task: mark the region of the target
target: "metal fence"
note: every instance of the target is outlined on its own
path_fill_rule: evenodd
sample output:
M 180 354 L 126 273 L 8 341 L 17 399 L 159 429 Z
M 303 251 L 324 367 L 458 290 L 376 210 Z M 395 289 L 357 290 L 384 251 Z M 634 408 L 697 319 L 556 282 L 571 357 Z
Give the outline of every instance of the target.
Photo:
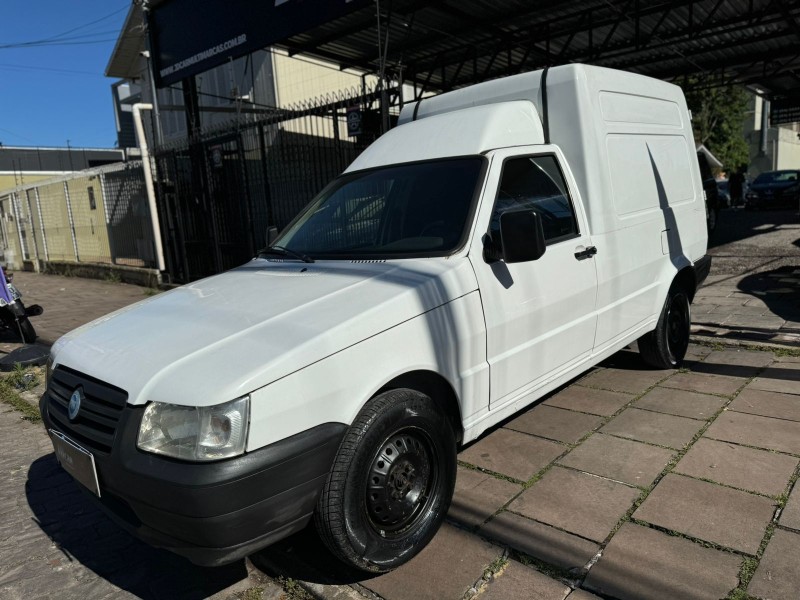
M 24 268 L 28 262 L 37 270 L 42 262 L 97 263 L 155 268 L 153 233 L 141 161 L 132 161 L 78 172 L 42 182 L 18 187 L 0 196 L 0 240 L 6 264 L 14 268 Z
M 380 118 L 376 106 L 380 93 L 363 94 L 354 91 L 308 103 L 291 110 L 281 110 L 249 122 L 235 121 L 193 137 L 156 148 L 154 154 L 157 166 L 157 192 L 167 268 L 173 281 L 187 282 L 231 268 L 247 261 L 265 242 L 266 230 L 270 225 L 281 229 L 332 179 L 343 171 L 380 133 Z M 360 122 L 359 134 L 349 135 L 347 120 L 355 111 Z

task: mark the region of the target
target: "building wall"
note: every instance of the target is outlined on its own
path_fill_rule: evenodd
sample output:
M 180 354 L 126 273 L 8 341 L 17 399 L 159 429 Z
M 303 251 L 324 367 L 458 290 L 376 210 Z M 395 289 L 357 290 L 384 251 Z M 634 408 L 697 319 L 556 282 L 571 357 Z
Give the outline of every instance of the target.
M 315 60 L 302 57 L 290 57 L 287 52 L 277 49 L 265 49 L 239 58 L 200 74 L 195 77 L 201 111 L 201 125 L 204 130 L 220 127 L 233 120 L 246 122 L 273 108 L 288 108 L 329 95 L 351 90 L 360 91 L 364 82 L 372 90 L 377 78 L 368 75 L 363 83 L 360 74 L 341 70 L 337 67 Z M 187 136 L 187 128 L 182 83 L 177 83 L 157 90 L 163 137 L 166 142 L 183 139 Z M 143 102 L 151 102 L 146 65 L 143 61 L 141 68 L 142 83 L 139 88 Z M 319 131 L 319 135 L 332 136 L 332 131 Z M 150 131 L 149 123 L 145 122 L 146 131 Z M 145 111 L 145 119 L 150 118 Z
M 272 57 L 269 50 L 261 50 L 199 74 L 195 78 L 201 112 L 201 126 L 204 130 L 225 125 L 228 121 L 256 118 L 259 110 L 268 110 L 276 106 Z M 180 140 L 188 136 L 182 84 L 176 83 L 157 90 L 164 141 Z M 150 102 L 150 87 L 147 81 L 147 71 L 144 67 L 142 71 L 143 82 L 141 86 L 142 101 Z M 148 124 L 145 131 L 150 131 Z
M 284 51 L 276 49 L 272 51 L 275 74 L 277 105 L 283 108 L 329 94 L 349 89 L 360 90 L 362 86 L 362 77 L 357 74 L 341 70 L 336 66 L 312 59 L 303 57 L 291 57 Z M 369 75 L 366 79 L 367 86 L 374 86 L 376 78 Z
M 751 179 L 763 172 L 781 169 L 796 169 L 800 168 L 800 124 L 796 123 L 767 128 L 767 138 L 766 151 L 762 153 L 761 148 L 762 113 L 764 106 L 763 98 L 753 95 L 750 104 L 750 108 L 746 116 L 744 126 L 744 134 L 750 148 L 750 160 L 748 175 Z
M 61 172 L 39 173 L 24 172 L 20 173 L 14 173 L 0 172 L 0 193 L 14 188 L 18 186 L 45 180 L 62 174 Z
M 73 225 L 79 258 L 81 261 L 94 263 L 111 262 L 111 257 L 102 195 L 99 178 L 71 180 L 67 182 L 67 188 L 69 192 L 69 200 L 72 213 Z

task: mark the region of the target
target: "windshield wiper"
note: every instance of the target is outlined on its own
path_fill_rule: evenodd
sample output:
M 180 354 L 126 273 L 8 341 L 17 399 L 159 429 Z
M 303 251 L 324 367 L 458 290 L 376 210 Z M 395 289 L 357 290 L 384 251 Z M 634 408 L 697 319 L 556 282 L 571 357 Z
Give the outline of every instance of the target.
M 306 263 L 311 263 L 315 262 L 314 259 L 305 254 L 280 246 L 270 246 L 259 250 L 258 255 L 260 256 L 266 254 L 272 254 L 284 256 L 290 256 Z

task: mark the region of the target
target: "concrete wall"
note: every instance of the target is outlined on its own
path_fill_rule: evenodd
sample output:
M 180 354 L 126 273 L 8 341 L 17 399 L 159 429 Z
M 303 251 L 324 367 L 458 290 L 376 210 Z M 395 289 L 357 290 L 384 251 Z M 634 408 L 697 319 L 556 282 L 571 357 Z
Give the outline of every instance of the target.
M 744 128 L 744 134 L 750 149 L 750 160 L 748 175 L 752 179 L 762 172 L 783 169 L 800 169 L 800 139 L 798 135 L 800 131 L 800 124 L 796 123 L 767 128 L 767 136 L 766 151 L 762 153 L 761 146 L 762 112 L 765 104 L 760 97 L 753 95 L 750 104 L 750 108 L 745 119 Z
M 13 189 L 19 186 L 46 180 L 62 174 L 53 172 L 49 173 L 29 173 L 31 172 L 16 173 L 0 172 L 0 193 Z
M 328 94 L 341 92 L 348 89 L 360 90 L 362 86 L 362 79 L 360 75 L 344 71 L 333 65 L 307 58 L 291 57 L 285 52 L 280 50 L 272 50 L 273 57 L 276 91 L 277 106 L 284 108 Z M 371 88 L 375 86 L 377 79 L 369 75 L 366 79 L 367 87 Z

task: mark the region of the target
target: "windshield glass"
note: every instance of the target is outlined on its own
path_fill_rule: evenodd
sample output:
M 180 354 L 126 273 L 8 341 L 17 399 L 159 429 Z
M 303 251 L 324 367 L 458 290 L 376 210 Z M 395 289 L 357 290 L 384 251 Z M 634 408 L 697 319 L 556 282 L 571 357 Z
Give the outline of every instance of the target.
M 785 171 L 777 171 L 762 173 L 754 180 L 754 184 L 785 183 L 792 183 L 798 181 L 798 175 L 800 172 L 791 170 Z
M 402 256 L 445 256 L 461 246 L 467 234 L 468 225 L 485 159 L 477 156 L 386 167 L 342 176 L 319 195 L 273 244 L 313 258 L 348 258 L 352 257 L 395 258 Z

